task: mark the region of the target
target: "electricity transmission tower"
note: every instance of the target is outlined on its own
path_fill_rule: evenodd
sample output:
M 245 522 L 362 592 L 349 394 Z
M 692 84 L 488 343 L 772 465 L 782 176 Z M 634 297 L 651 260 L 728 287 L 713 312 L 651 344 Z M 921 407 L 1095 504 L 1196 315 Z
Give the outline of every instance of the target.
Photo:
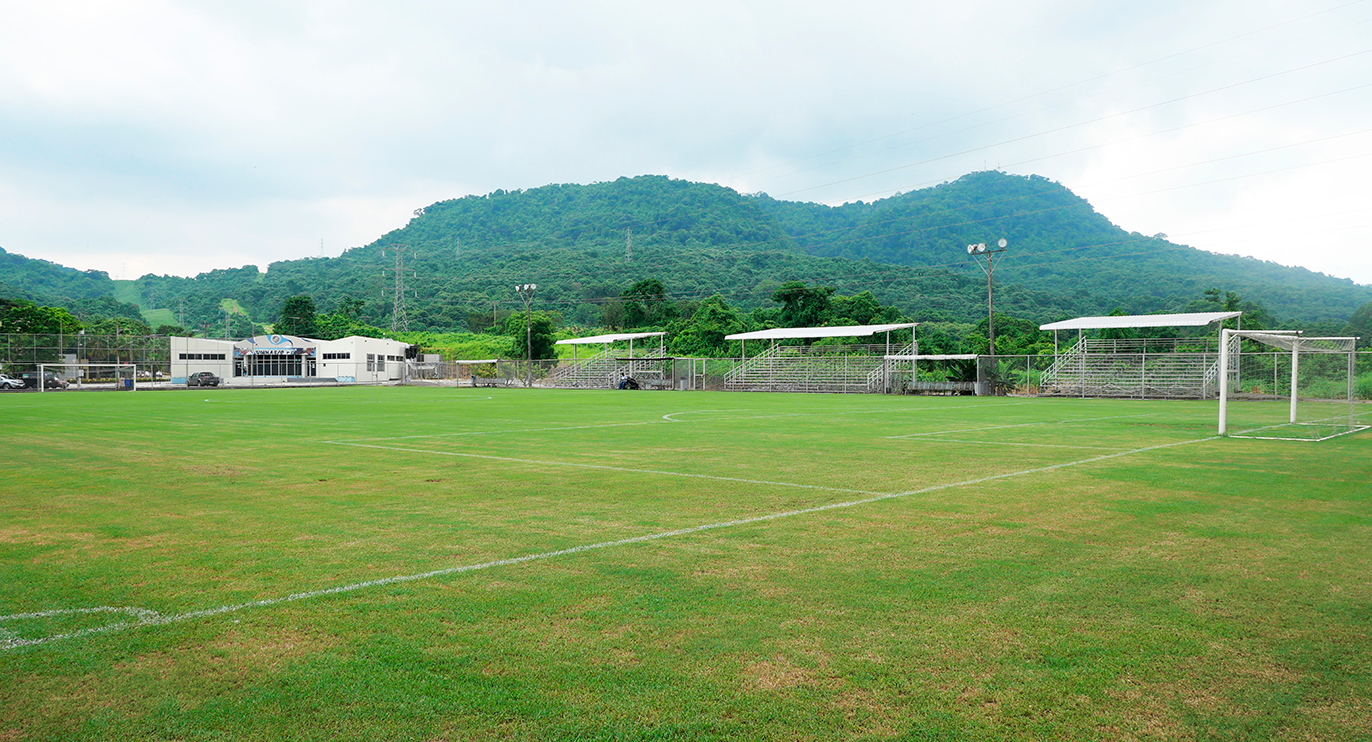
M 409 331 L 405 300 L 406 296 L 406 289 L 404 283 L 405 276 L 407 272 L 413 277 L 417 276 L 417 272 L 404 267 L 404 251 L 409 245 L 402 243 L 395 243 L 389 247 L 394 253 L 395 266 L 392 270 L 394 281 L 391 326 L 392 331 Z M 382 256 L 386 257 L 386 249 L 382 250 Z M 385 269 L 381 272 L 384 278 Z
M 632 263 L 632 236 L 630 228 L 626 228 L 626 263 Z

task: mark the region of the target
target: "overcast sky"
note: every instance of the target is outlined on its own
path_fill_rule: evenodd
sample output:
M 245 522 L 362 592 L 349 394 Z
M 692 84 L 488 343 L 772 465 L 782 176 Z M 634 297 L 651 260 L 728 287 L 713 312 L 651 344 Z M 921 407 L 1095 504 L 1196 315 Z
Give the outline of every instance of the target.
M 126 279 L 150 272 L 180 275 L 322 254 L 333 256 L 405 224 L 416 207 L 469 194 L 653 173 L 828 204 L 880 198 L 988 169 L 1045 175 L 1073 189 L 1123 228 L 1219 252 L 1245 254 L 1372 284 L 1372 0 L 1238 0 L 911 2 L 591 2 L 571 3 L 135 2 L 6 3 L 0 30 L 0 248 Z

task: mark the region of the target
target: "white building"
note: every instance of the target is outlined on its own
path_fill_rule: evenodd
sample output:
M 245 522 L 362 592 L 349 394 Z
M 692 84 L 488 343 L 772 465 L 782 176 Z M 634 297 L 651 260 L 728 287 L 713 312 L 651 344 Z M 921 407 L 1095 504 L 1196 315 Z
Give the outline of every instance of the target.
M 223 385 L 248 386 L 291 382 L 332 381 L 343 383 L 372 383 L 401 380 L 405 376 L 406 355 L 412 346 L 395 340 L 351 336 L 336 340 L 318 340 L 286 335 L 266 335 L 239 341 L 200 338 L 170 337 L 171 375 L 173 383 L 184 383 L 187 377 L 197 372 L 208 371 L 222 378 Z

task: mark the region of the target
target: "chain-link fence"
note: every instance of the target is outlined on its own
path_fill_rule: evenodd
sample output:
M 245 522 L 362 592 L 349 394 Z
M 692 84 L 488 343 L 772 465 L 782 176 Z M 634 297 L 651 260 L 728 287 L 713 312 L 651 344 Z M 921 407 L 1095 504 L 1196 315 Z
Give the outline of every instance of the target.
M 36 372 L 39 364 L 65 364 L 70 367 L 85 365 L 102 366 L 113 364 L 136 364 L 140 375 L 152 378 L 166 377 L 170 371 L 169 343 L 167 336 L 121 335 L 95 335 L 82 333 L 30 334 L 0 333 L 0 371 L 14 375 Z

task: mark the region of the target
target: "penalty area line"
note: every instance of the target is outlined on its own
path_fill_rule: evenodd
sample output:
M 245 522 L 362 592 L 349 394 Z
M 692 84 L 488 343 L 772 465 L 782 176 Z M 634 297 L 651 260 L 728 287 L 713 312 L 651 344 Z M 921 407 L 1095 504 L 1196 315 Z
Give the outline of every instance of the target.
M 119 611 L 138 616 L 137 620 L 30 639 L 0 635 L 0 651 L 48 644 L 67 639 L 118 632 L 139 628 L 165 625 L 333 595 L 346 594 L 370 588 L 413 582 L 513 565 L 545 560 L 587 552 L 656 541 L 715 530 L 774 521 L 786 518 L 850 508 L 890 500 L 1058 470 L 1146 452 L 1217 440 L 1218 436 L 1157 445 L 1023 470 L 846 501 L 682 528 L 503 559 L 439 569 L 414 574 L 393 576 L 322 589 L 298 592 L 283 596 L 233 604 L 176 614 L 164 615 L 142 609 L 73 609 L 0 617 L 0 621 L 70 612 Z

